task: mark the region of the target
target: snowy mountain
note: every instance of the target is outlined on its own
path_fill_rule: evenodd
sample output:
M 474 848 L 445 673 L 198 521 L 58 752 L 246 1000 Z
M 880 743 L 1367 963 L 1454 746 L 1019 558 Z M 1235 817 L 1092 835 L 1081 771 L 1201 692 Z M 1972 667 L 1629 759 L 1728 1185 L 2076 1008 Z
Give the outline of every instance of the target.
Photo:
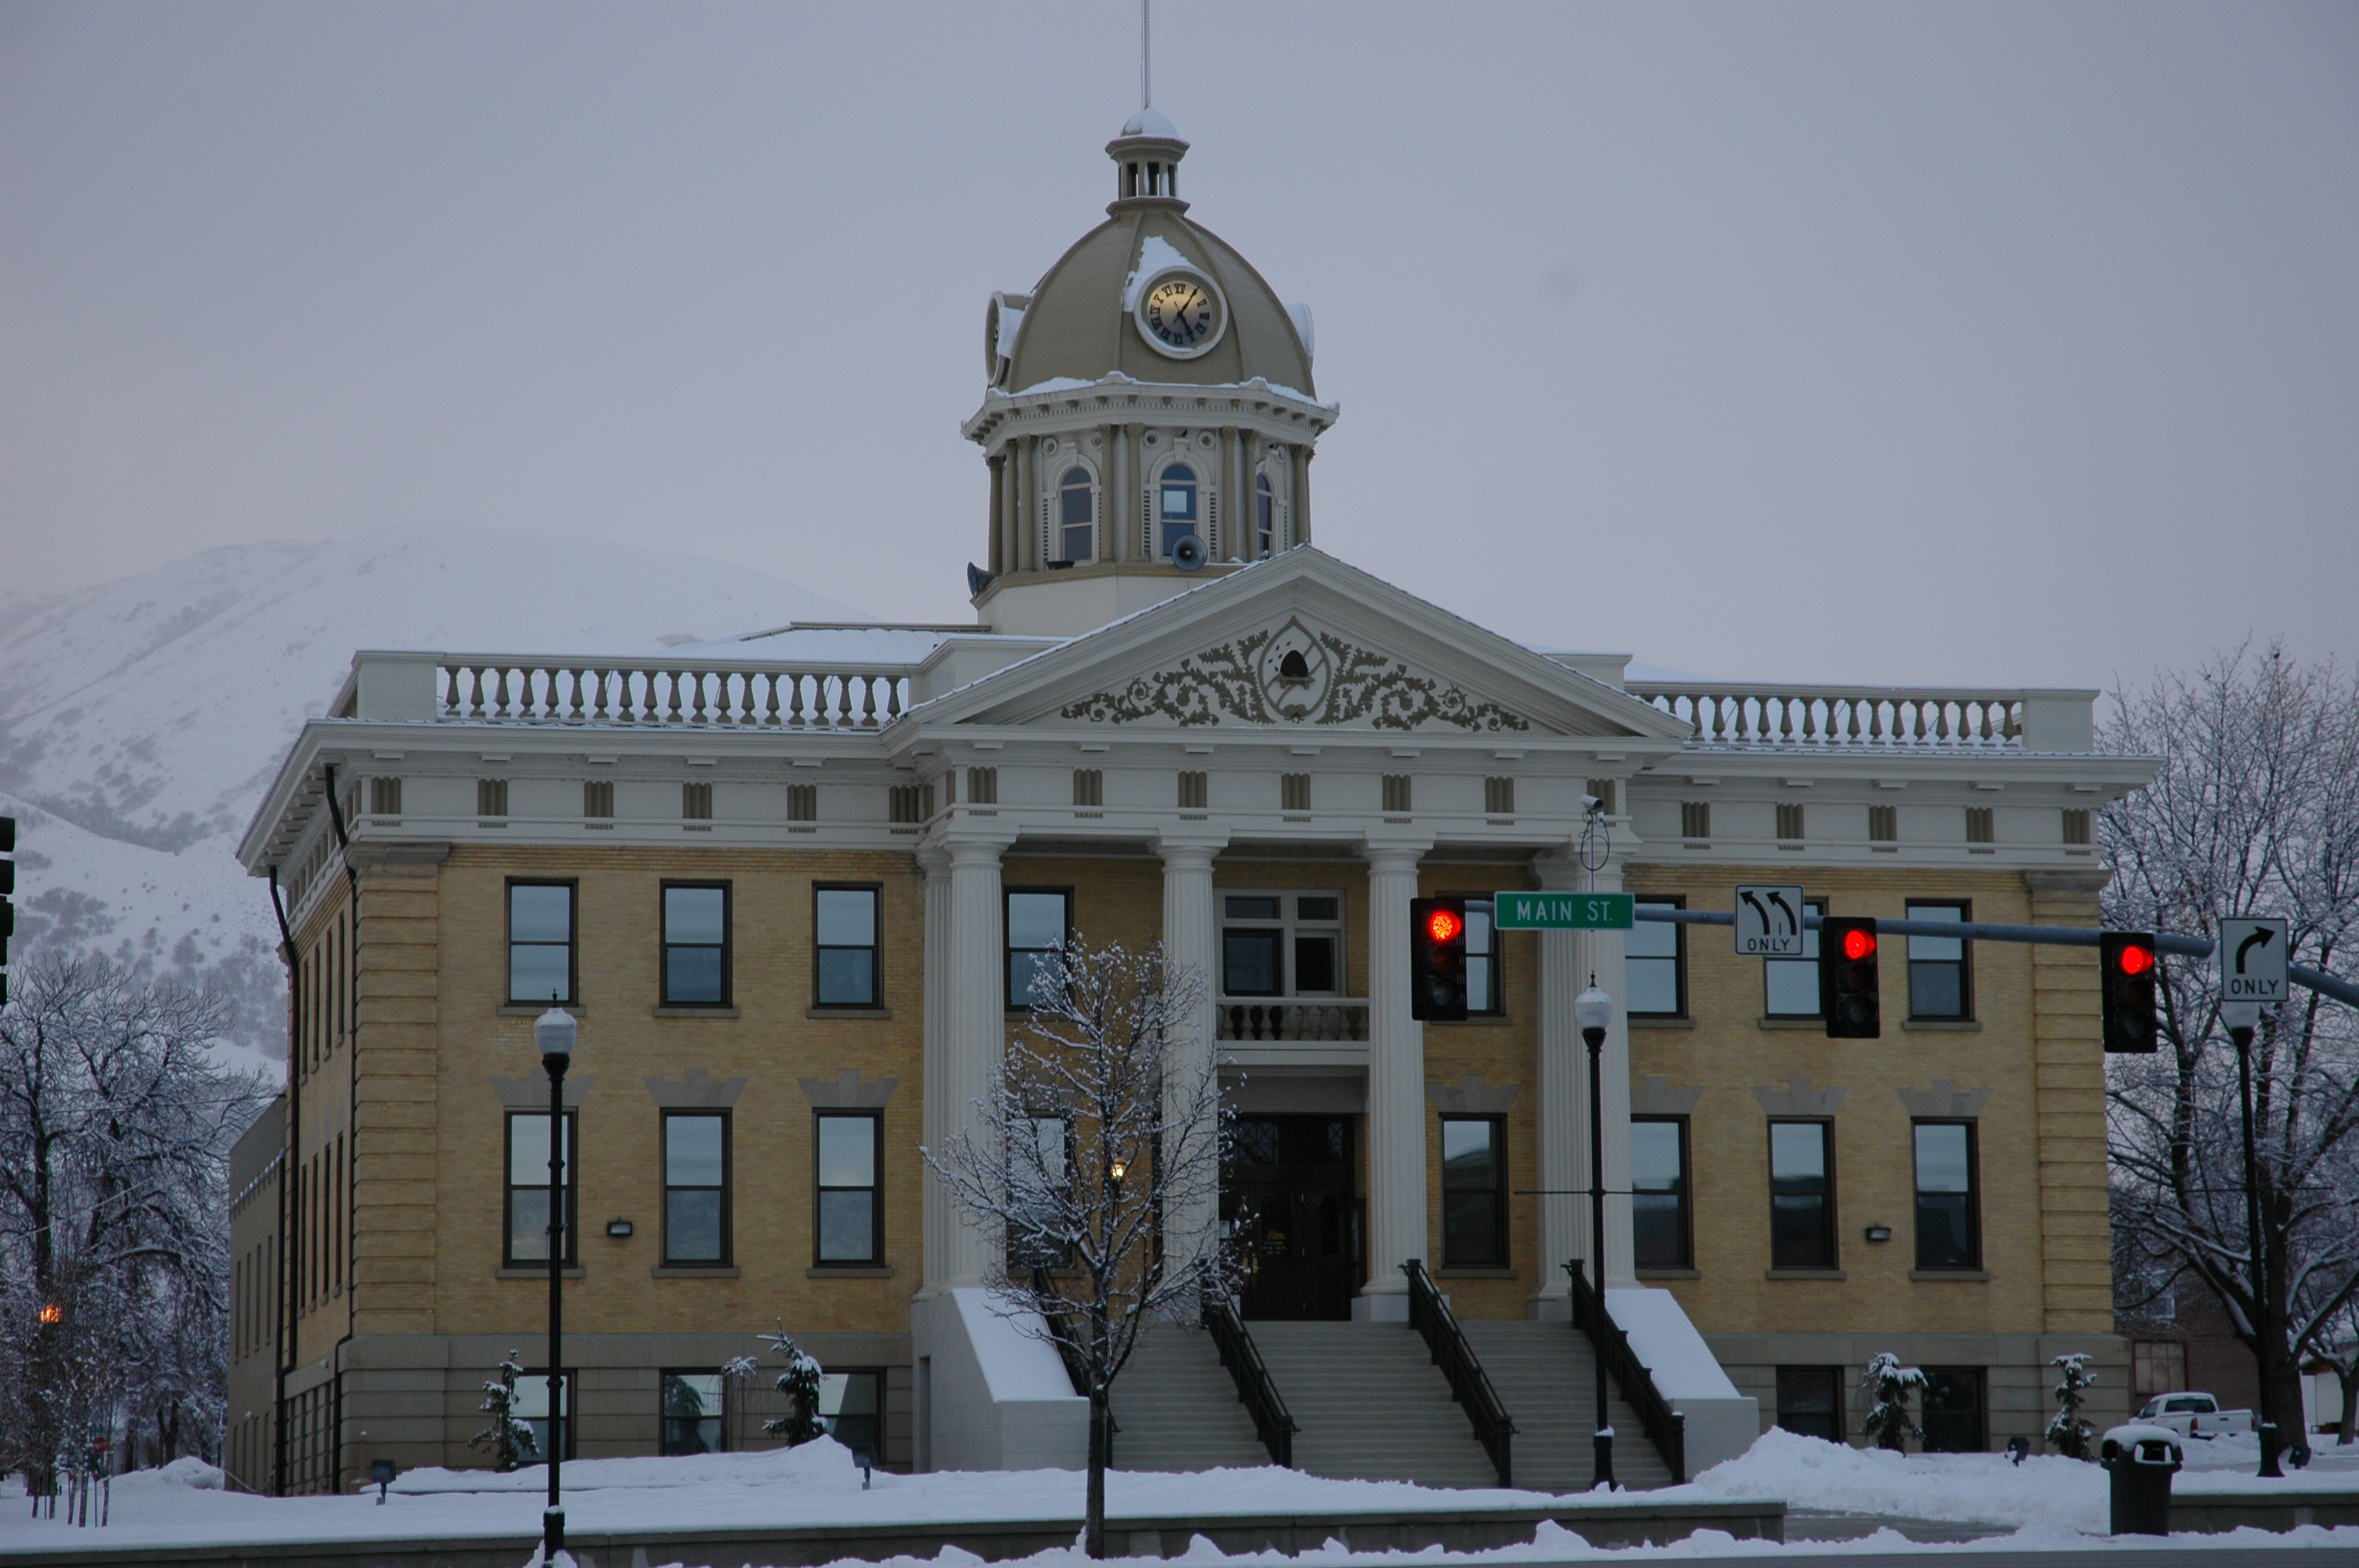
M 217 549 L 74 593 L 0 595 L 0 812 L 19 817 L 16 959 L 47 950 L 96 947 L 153 971 L 214 985 L 234 1003 L 234 1045 L 274 1057 L 283 1031 L 283 989 L 267 895 L 233 860 L 234 845 L 300 722 L 324 712 L 358 648 L 640 652 L 803 620 L 860 619 L 861 612 L 774 578 L 683 553 L 434 524 L 380 529 L 343 542 L 265 544 Z

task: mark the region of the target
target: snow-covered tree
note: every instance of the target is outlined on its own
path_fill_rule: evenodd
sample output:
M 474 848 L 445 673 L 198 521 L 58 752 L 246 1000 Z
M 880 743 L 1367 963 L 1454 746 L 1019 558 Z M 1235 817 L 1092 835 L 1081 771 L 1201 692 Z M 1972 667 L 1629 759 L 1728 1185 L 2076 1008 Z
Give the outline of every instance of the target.
M 782 1436 L 788 1446 L 797 1446 L 827 1434 L 820 1417 L 821 1382 L 824 1373 L 820 1361 L 799 1348 L 782 1325 L 777 1333 L 756 1336 L 786 1364 L 775 1385 L 787 1400 L 787 1413 L 764 1422 L 763 1431 L 769 1435 Z
M 1861 1429 L 1875 1447 L 1898 1452 L 1904 1451 L 1908 1438 L 1923 1439 L 1923 1433 L 1909 1415 L 1908 1400 L 1912 1393 L 1921 1393 L 1928 1382 L 1925 1374 L 1918 1368 L 1902 1366 L 1897 1355 L 1879 1353 L 1865 1367 L 1859 1389 L 1869 1406 Z
M 513 1348 L 497 1368 L 496 1377 L 481 1385 L 485 1397 L 479 1409 L 491 1415 L 492 1423 L 470 1438 L 469 1447 L 492 1453 L 497 1471 L 508 1472 L 538 1456 L 538 1442 L 529 1422 L 517 1415 L 516 1383 L 526 1371 Z
M 2163 1043 L 2154 1056 L 2114 1056 L 2107 1064 L 2118 1306 L 2131 1314 L 2188 1275 L 2211 1292 L 2256 1359 L 2263 1413 L 2288 1435 L 2300 1431 L 2299 1366 L 2305 1354 L 2328 1355 L 2359 1283 L 2359 1015 L 2307 989 L 2262 1015 L 2250 1050 L 2261 1267 L 2247 1217 L 2237 1054 L 2219 1021 L 2215 964 L 2164 957 L 2157 988 Z M 2190 676 L 2163 676 L 2142 696 L 2117 695 L 2102 740 L 2109 749 L 2161 758 L 2153 784 L 2104 811 L 2099 827 L 2114 874 L 2104 900 L 2107 925 L 2215 938 L 2221 916 L 2258 914 L 2288 918 L 2293 960 L 2349 979 L 2359 971 L 2351 943 L 2359 933 L 2359 685 L 2334 665 L 2302 666 L 2274 647 L 2220 655 Z
M 221 1071 L 211 1057 L 223 1014 L 215 999 L 130 974 L 105 959 L 43 957 L 20 968 L 0 1018 L 0 1467 L 22 1470 L 38 1498 L 104 1464 L 119 1438 L 142 1433 L 162 1458 L 182 1450 L 217 1461 L 225 1415 L 228 1287 L 227 1151 L 265 1101 L 260 1080 Z
M 2087 1354 L 2074 1353 L 2054 1357 L 2049 1364 L 2060 1371 L 2060 1380 L 2051 1390 L 2058 1408 L 2044 1433 L 2047 1444 L 2063 1456 L 2086 1461 L 2093 1459 L 2091 1443 L 2095 1428 L 2082 1414 L 2088 1390 L 2098 1381 L 2091 1368 L 2093 1357 Z
M 1213 1061 L 1197 1044 L 1202 977 L 1168 963 L 1158 948 L 1136 956 L 1114 945 L 1093 950 L 1077 938 L 1049 965 L 1035 989 L 1032 1013 L 973 1107 L 972 1125 L 924 1154 L 966 1221 L 1005 1245 L 1006 1270 L 994 1292 L 1020 1328 L 1054 1343 L 1090 1402 L 1086 1551 L 1105 1556 L 1104 1475 L 1109 1456 L 1110 1390 L 1152 1318 L 1194 1313 L 1206 1294 L 1224 1295 L 1233 1286 L 1217 1228 L 1218 1173 L 1230 1133 Z

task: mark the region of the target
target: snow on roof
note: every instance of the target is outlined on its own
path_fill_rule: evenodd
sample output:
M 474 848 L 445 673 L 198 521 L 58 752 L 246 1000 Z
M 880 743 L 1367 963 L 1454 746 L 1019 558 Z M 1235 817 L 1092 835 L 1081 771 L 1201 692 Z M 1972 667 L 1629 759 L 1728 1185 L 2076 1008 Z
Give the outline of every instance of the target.
M 1203 270 L 1160 235 L 1149 234 L 1143 239 L 1136 267 L 1126 279 L 1123 297 L 1123 308 L 1125 313 L 1136 310 L 1139 294 L 1146 282 L 1157 274 L 1172 267 L 1182 266 Z
M 1025 310 L 1011 304 L 1002 303 L 996 316 L 997 330 L 995 347 L 997 354 L 1003 358 L 1013 358 L 1017 336 L 1025 316 Z
M 750 658 L 769 661 L 885 665 L 918 664 L 952 635 L 988 635 L 981 629 L 884 625 L 792 623 L 774 630 L 702 643 L 682 644 L 664 650 L 665 654 L 690 659 Z
M 1150 106 L 1144 106 L 1125 122 L 1121 134 L 1123 137 L 1144 136 L 1176 141 L 1184 141 L 1169 120 Z
M 1098 384 L 1088 379 L 1068 376 L 1056 376 L 1032 384 L 1008 395 L 1020 396 L 1035 394 L 1050 393 L 1089 387 Z
M 1315 360 L 1315 329 L 1310 307 L 1307 303 L 1298 302 L 1287 306 L 1288 313 L 1300 339 L 1306 355 Z
M 1682 1400 L 1736 1400 L 1741 1395 L 1669 1291 L 1656 1288 L 1609 1288 L 1606 1292 L 1608 1312 L 1627 1335 L 1630 1346 L 1666 1400 L 1676 1406 Z

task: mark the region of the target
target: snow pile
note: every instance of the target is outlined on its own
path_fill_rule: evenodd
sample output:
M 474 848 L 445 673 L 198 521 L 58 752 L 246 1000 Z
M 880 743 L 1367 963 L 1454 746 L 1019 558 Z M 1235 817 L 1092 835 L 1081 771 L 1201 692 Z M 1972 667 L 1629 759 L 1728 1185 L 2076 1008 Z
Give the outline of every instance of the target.
M 224 1489 L 224 1474 L 221 1469 L 192 1456 L 183 1456 L 158 1468 L 133 1471 L 115 1478 L 113 1484 L 117 1487 L 133 1488 L 149 1487 L 205 1491 L 221 1491 Z
M 2104 1534 L 2109 1524 L 2108 1478 L 2100 1466 L 2058 1456 L 2032 1456 L 2017 1466 L 2005 1454 L 1911 1454 L 1854 1448 L 1772 1428 L 1745 1454 L 1703 1472 L 1691 1487 L 1716 1498 L 1779 1497 L 1794 1510 L 1858 1513 L 2019 1527 L 2035 1525 Z

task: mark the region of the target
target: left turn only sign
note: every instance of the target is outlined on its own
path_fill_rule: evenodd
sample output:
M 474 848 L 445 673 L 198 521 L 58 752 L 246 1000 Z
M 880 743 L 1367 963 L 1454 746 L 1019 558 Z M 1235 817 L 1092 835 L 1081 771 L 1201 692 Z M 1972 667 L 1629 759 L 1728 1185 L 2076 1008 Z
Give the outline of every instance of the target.
M 1740 884 L 1735 887 L 1734 926 L 1735 952 L 1741 956 L 1798 957 L 1805 956 L 1804 896 L 1802 886 L 1786 884 Z

